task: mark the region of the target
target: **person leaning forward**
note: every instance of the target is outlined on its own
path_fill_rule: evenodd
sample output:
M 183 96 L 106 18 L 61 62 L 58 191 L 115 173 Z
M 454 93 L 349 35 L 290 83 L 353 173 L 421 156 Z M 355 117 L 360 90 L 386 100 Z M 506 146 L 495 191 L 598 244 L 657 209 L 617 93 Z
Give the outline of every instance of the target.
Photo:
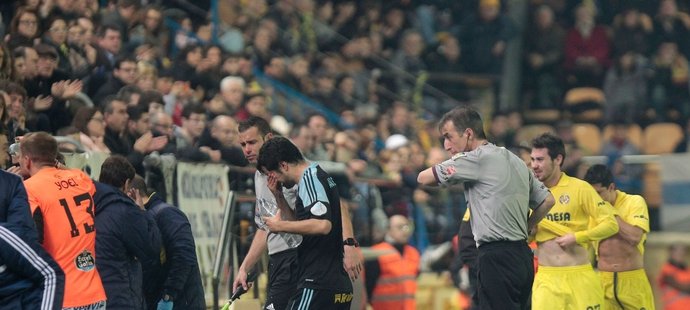
M 454 156 L 450 159 L 424 170 L 418 176 L 418 183 L 429 185 L 438 184 L 443 185 L 465 183 L 465 196 L 472 207 L 472 214 L 470 222 L 478 248 L 477 268 L 478 272 L 478 292 L 479 309 L 528 309 L 532 283 L 534 278 L 533 255 L 527 244 L 528 233 L 547 214 L 554 203 L 553 197 L 545 186 L 534 177 L 521 159 L 508 150 L 488 142 L 483 127 L 481 116 L 476 110 L 462 107 L 454 109 L 445 114 L 439 123 L 439 130 L 444 140 L 444 148 Z M 528 216 L 530 208 L 534 211 Z

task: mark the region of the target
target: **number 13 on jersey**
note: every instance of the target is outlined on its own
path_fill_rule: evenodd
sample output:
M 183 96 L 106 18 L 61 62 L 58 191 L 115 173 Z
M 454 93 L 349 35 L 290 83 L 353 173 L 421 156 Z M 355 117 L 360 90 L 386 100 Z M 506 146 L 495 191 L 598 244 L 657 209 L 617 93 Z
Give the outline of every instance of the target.
M 59 200 L 60 205 L 62 206 L 64 210 L 70 225 L 70 233 L 73 238 L 79 236 L 80 232 L 79 228 L 76 223 L 72 213 L 72 209 L 77 208 L 85 208 L 86 212 L 91 216 L 90 221 L 88 220 L 84 221 L 83 225 L 84 233 L 88 234 L 95 231 L 94 222 L 95 215 L 94 212 L 94 204 L 92 196 L 87 192 L 75 196 L 70 199 L 66 199 L 64 198 Z M 69 204 L 73 202 L 72 206 Z

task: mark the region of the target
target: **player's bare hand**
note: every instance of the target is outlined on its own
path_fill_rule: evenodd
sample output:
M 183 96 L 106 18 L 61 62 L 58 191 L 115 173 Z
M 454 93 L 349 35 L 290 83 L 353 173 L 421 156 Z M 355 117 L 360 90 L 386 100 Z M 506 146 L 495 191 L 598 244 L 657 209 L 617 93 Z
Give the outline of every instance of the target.
M 272 232 L 276 233 L 281 231 L 280 229 L 282 221 L 281 216 L 281 212 L 279 209 L 274 216 L 268 216 L 262 217 L 265 223 L 267 228 Z
M 559 237 L 555 239 L 556 243 L 558 243 L 560 247 L 564 248 L 576 244 L 575 234 L 571 233 L 566 235 Z
M 267 181 L 267 185 L 269 189 L 273 194 L 273 195 L 277 197 L 282 196 L 282 186 L 281 182 L 279 182 L 275 174 L 273 173 L 269 173 L 268 176 Z
M 359 252 L 356 247 L 352 246 L 344 246 L 343 266 L 352 281 L 355 281 L 359 276 L 362 270 L 362 260 Z
M 247 277 L 248 273 L 243 269 L 239 269 L 237 275 L 233 283 L 232 292 L 236 292 L 234 291 L 241 285 L 247 291 L 250 285 L 247 282 Z

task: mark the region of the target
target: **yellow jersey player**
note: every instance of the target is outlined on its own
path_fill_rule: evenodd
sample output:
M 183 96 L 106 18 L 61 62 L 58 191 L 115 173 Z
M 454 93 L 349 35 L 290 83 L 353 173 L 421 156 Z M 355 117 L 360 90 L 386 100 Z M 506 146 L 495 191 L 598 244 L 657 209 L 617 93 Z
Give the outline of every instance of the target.
M 602 198 L 612 204 L 618 213 L 616 219 L 619 225 L 619 233 L 598 242 L 598 268 L 605 295 L 605 308 L 610 310 L 627 309 L 639 309 L 654 310 L 655 306 L 651 286 L 643 267 L 643 261 L 644 245 L 649 228 L 649 219 L 647 205 L 643 197 L 629 194 L 616 189 L 611 171 L 605 165 L 594 165 L 587 170 L 585 180 L 592 185 Z
M 546 133 L 533 140 L 531 157 L 532 161 L 531 165 L 537 178 L 547 186 L 557 201 L 546 217 L 547 222 L 539 224 L 536 239 L 538 246 L 539 271 L 535 278 L 532 295 L 532 309 L 539 310 L 564 309 L 582 310 L 587 309 L 596 310 L 604 308 L 604 294 L 598 277 L 590 264 L 588 250 L 590 242 L 606 239 L 618 232 L 618 225 L 615 218 L 615 211 L 609 203 L 603 200 L 589 184 L 581 180 L 567 175 L 560 170 L 565 156 L 565 148 L 561 139 L 556 136 Z M 553 229 L 554 225 L 562 229 Z

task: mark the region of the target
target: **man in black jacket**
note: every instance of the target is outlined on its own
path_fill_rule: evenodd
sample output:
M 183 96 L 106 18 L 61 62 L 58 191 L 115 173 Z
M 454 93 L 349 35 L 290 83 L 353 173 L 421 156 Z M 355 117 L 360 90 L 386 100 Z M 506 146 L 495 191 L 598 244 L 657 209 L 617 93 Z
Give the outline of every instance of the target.
M 148 309 L 174 309 L 201 310 L 206 309 L 204 292 L 197 258 L 195 245 L 189 221 L 183 211 L 176 207 L 167 203 L 156 193 L 150 193 L 143 178 L 136 176 L 131 184 L 139 203 L 146 208 L 147 212 L 153 216 L 160 230 L 163 244 L 159 263 L 149 272 L 145 272 L 146 281 L 144 287 L 144 292 Z
M 109 310 L 118 309 L 146 309 L 143 293 L 143 275 L 142 270 L 148 270 L 158 261 L 161 244 L 160 232 L 153 217 L 142 209 L 125 193 L 135 175 L 134 169 L 127 159 L 118 155 L 114 155 L 103 161 L 99 181 L 95 183 L 96 189 L 94 200 L 96 207 L 96 250 L 98 258 L 96 265 L 106 292 Z

